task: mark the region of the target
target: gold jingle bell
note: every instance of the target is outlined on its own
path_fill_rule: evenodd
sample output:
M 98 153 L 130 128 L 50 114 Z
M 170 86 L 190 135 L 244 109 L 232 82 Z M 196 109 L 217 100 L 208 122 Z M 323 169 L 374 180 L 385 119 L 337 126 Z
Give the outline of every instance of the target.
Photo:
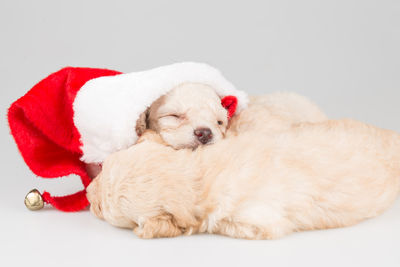
M 42 209 L 44 206 L 44 202 L 42 196 L 38 190 L 36 189 L 32 189 L 25 197 L 25 202 L 24 200 L 25 205 L 28 209 L 33 211 Z

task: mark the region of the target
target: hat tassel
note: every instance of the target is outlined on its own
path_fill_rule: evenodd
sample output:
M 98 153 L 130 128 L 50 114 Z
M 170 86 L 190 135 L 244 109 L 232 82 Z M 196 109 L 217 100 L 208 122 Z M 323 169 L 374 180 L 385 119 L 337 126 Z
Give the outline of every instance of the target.
M 37 189 L 33 189 L 26 195 L 25 199 L 25 203 L 26 207 L 30 210 L 39 210 L 43 208 L 45 203 L 49 204 L 58 209 L 62 211 L 69 212 L 73 212 L 78 211 L 83 209 L 89 205 L 89 203 L 86 197 L 86 190 L 83 190 L 71 195 L 63 196 L 51 196 L 49 192 L 44 191 L 42 195 Z

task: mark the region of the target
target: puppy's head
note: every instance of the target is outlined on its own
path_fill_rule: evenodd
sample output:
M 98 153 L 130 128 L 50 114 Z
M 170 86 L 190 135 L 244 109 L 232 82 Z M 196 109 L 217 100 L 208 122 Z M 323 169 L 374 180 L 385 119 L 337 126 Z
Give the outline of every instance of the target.
M 228 122 L 228 115 L 227 111 L 221 104 L 221 100 L 214 90 L 214 89 L 207 85 L 191 83 L 185 83 L 175 88 L 165 95 L 161 97 L 153 103 L 146 113 L 142 115 L 137 124 L 137 129 L 139 135 L 145 127 L 154 130 L 161 136 L 166 143 L 176 149 L 187 148 L 194 148 L 200 145 L 211 144 L 217 142 L 223 138 L 225 134 Z

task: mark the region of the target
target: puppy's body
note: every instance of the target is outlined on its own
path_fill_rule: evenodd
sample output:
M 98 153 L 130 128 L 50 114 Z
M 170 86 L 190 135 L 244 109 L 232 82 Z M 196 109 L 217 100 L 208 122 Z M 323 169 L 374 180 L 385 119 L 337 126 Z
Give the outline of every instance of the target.
M 198 232 L 218 233 L 234 237 L 254 239 L 277 238 L 295 231 L 349 226 L 379 214 L 389 207 L 397 196 L 400 188 L 400 136 L 394 132 L 383 130 L 354 121 L 329 121 L 313 124 L 305 123 L 279 134 L 268 134 L 248 131 L 238 136 L 224 140 L 212 146 L 200 147 L 194 151 L 184 149 L 178 151 L 153 141 L 144 141 L 126 150 L 115 153 L 107 159 L 101 173 L 87 189 L 92 212 L 117 226 L 133 228 L 136 234 L 144 238 L 173 236 Z
M 249 131 L 256 131 L 266 133 L 276 131 L 288 130 L 292 125 L 304 122 L 321 122 L 328 119 L 326 115 L 320 110 L 318 106 L 305 97 L 294 93 L 283 93 L 279 92 L 260 96 L 251 96 L 248 107 L 239 114 L 233 117 L 230 123 L 229 130 L 227 136 L 237 135 Z

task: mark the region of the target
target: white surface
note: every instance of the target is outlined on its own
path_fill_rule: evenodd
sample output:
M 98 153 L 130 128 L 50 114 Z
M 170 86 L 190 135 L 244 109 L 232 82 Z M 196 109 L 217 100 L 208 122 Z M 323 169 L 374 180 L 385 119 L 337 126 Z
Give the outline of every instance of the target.
M 52 210 L 43 210 L 39 212 L 30 212 L 24 208 L 20 194 L 10 199 L 11 204 L 3 210 L 7 218 L 2 223 L 2 255 L 0 262 L 1 266 L 10 266 L 2 263 L 10 263 L 14 266 L 26 266 L 30 263 L 36 263 L 28 266 L 77 266 L 238 266 L 393 266 L 399 266 L 400 214 L 400 201 L 396 202 L 394 207 L 382 216 L 365 222 L 353 227 L 329 230 L 297 233 L 280 240 L 268 241 L 253 241 L 233 239 L 219 236 L 205 235 L 167 239 L 145 240 L 138 239 L 130 230 L 115 228 L 103 221 L 97 219 L 88 212 L 72 213 L 62 213 Z
M 50 0 L 28 1 L 0 1 L 0 114 L 3 119 L 0 125 L 0 166 L 2 171 L 0 179 L 0 266 L 148 266 L 353 266 L 375 266 L 400 267 L 400 202 L 381 216 L 349 228 L 299 233 L 277 241 L 245 241 L 216 236 L 199 236 L 157 240 L 139 240 L 129 231 L 114 228 L 85 212 L 69 214 L 47 209 L 39 212 L 29 212 L 23 205 L 24 195 L 34 187 L 57 194 L 76 192 L 80 187 L 76 178 L 56 180 L 35 179 L 23 162 L 9 133 L 5 119 L 6 108 L 40 79 L 64 66 L 104 67 L 125 72 L 136 71 L 186 60 L 206 62 L 220 69 L 238 88 L 254 94 L 266 93 L 278 90 L 291 90 L 307 96 L 316 101 L 332 117 L 351 117 L 400 132 L 400 0 L 351 0 L 321 1 L 317 0 L 291 1 L 150 1 L 56 1 Z

